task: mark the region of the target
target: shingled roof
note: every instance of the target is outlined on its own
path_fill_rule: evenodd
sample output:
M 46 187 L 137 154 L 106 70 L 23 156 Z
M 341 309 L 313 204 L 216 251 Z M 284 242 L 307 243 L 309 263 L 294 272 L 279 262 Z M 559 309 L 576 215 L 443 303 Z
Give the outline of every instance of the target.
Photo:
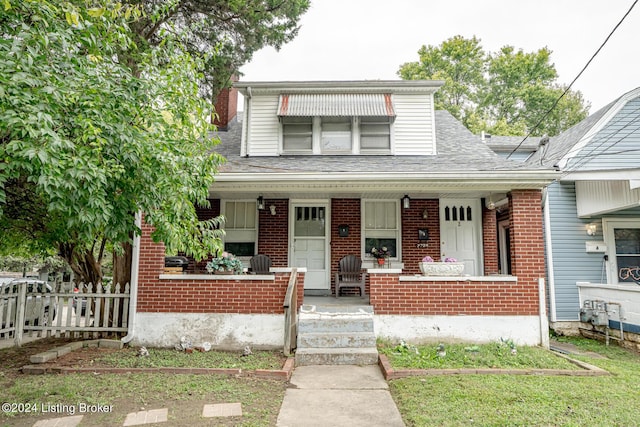
M 241 131 L 241 123 L 232 124 L 227 131 L 218 133 L 222 143 L 216 147 L 216 151 L 227 159 L 227 163 L 220 168 L 222 174 L 245 173 L 255 173 L 346 172 L 394 171 L 395 172 L 419 173 L 503 171 L 515 170 L 522 171 L 549 170 L 549 166 L 543 166 L 504 159 L 493 152 L 487 145 L 482 142 L 447 111 L 435 111 L 437 155 L 425 156 L 363 155 L 292 155 L 245 157 L 240 157 Z

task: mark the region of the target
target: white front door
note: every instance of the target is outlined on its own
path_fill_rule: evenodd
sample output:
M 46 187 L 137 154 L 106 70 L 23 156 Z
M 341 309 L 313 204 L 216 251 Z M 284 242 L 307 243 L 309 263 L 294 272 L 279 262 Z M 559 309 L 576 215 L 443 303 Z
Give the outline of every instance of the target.
M 301 204 L 293 203 L 291 207 L 291 224 L 292 236 L 291 265 L 295 267 L 307 267 L 307 272 L 305 276 L 305 290 L 330 290 L 329 270 L 327 265 L 328 253 L 328 203 L 309 203 Z
M 482 242 L 481 204 L 479 199 L 440 199 L 440 219 L 441 257 L 443 261 L 446 257 L 454 258 L 465 264 L 464 274 L 483 275 L 483 266 L 481 262 Z

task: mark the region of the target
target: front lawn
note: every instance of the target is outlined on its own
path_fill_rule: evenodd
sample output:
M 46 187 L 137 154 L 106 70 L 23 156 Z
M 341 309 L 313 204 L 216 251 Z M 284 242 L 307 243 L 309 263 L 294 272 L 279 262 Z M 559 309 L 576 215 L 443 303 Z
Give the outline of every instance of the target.
M 602 354 L 607 359 L 595 359 L 587 356 L 571 355 L 575 359 L 581 360 L 609 371 L 613 375 L 592 377 L 566 376 L 459 375 L 413 377 L 390 381 L 390 390 L 407 426 L 464 426 L 468 425 L 493 426 L 640 426 L 640 354 L 613 346 L 607 347 L 599 342 L 583 339 L 566 339 L 586 350 Z

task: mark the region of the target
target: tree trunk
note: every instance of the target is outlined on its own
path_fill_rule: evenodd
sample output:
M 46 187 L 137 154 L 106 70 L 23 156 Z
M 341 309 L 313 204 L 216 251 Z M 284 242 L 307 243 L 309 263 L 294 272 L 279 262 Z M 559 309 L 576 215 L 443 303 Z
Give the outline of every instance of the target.
M 133 248 L 132 244 L 127 242 L 122 244 L 123 252 L 122 254 L 113 253 L 113 284 L 120 284 L 123 288 L 126 283 L 131 283 L 131 269 L 133 254 Z
M 75 245 L 67 243 L 63 243 L 59 245 L 59 254 L 68 264 L 74 273 L 74 281 L 76 284 L 83 283 L 90 292 L 95 292 L 97 288 L 102 282 L 103 275 L 100 261 L 96 259 L 93 253 L 88 250 L 77 250 Z

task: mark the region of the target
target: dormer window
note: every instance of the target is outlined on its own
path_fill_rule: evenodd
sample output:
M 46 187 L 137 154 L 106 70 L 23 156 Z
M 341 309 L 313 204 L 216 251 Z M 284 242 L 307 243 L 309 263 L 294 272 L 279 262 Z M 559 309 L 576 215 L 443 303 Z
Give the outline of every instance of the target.
M 321 151 L 324 153 L 329 153 L 333 154 L 340 153 L 352 153 L 352 122 L 351 118 L 345 117 L 323 117 L 321 120 Z
M 284 94 L 279 96 L 278 114 L 280 118 L 282 139 L 281 144 L 282 154 L 387 154 L 391 152 L 392 144 L 392 125 L 395 114 L 390 94 Z
M 360 148 L 363 150 L 390 150 L 391 135 L 390 131 L 391 127 L 391 122 L 389 117 L 362 117 L 360 124 Z
M 297 151 L 302 152 L 311 152 L 312 148 L 312 127 L 313 121 L 311 117 L 284 117 L 282 123 L 283 147 L 284 151 L 293 152 Z

